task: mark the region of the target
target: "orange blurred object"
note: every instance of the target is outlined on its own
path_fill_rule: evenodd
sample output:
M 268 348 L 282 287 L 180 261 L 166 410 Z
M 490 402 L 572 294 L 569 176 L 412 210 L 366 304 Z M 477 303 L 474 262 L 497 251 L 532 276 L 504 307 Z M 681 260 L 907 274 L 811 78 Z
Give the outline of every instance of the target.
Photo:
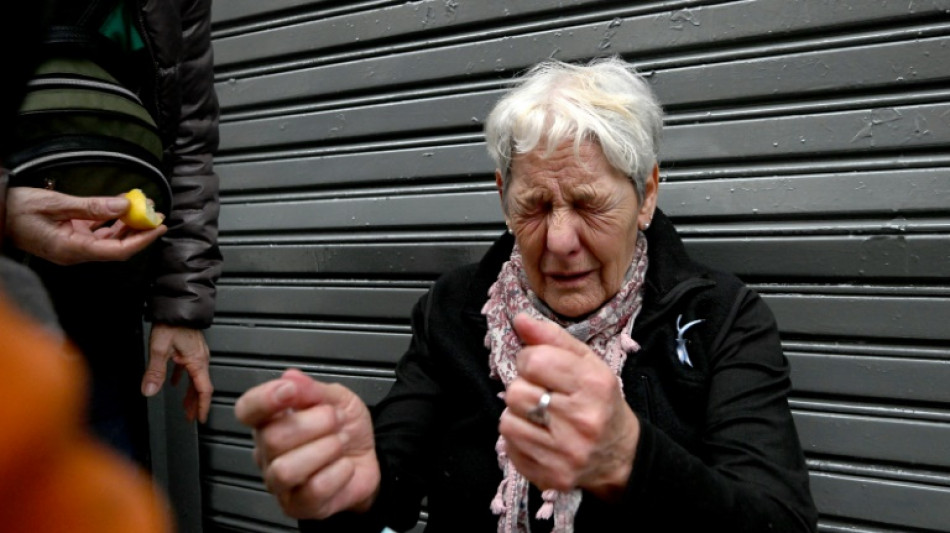
M 87 431 L 84 420 L 86 376 L 79 355 L 52 338 L 39 326 L 20 314 L 4 297 L 0 296 L 0 385 L 0 529 L 6 532 L 55 533 L 164 533 L 172 530 L 167 503 L 145 473 L 96 442 Z

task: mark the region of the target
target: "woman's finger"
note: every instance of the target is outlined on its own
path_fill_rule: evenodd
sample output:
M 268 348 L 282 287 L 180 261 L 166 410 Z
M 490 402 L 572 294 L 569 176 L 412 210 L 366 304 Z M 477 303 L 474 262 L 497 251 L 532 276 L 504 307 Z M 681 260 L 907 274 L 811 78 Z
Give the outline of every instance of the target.
M 266 459 L 270 460 L 312 441 L 316 440 L 338 433 L 342 428 L 336 409 L 328 405 L 319 405 L 306 409 L 292 412 L 286 416 L 279 417 L 258 430 L 258 441 Z
M 304 444 L 273 459 L 263 473 L 264 481 L 269 490 L 290 490 L 302 485 L 312 476 L 329 465 L 343 457 L 346 434 L 340 432 Z
M 525 379 L 519 378 L 510 383 L 505 395 L 505 401 L 509 411 L 537 425 L 546 425 L 542 422 L 545 418 L 549 422 L 553 413 L 557 408 L 552 405 L 561 402 L 563 398 L 556 400 L 555 396 L 562 396 L 558 393 L 541 387 Z
M 345 489 L 355 477 L 355 466 L 351 460 L 345 458 L 333 462 L 309 477 L 306 483 L 288 494 L 284 509 L 290 516 L 316 518 L 320 519 L 325 518 L 347 507 L 351 502 L 346 501 L 350 493 Z
M 500 430 L 506 441 L 506 451 L 509 458 L 520 473 L 541 489 L 555 488 L 559 490 L 568 490 L 573 488 L 577 475 L 562 447 L 573 445 L 567 440 L 563 442 L 556 440 L 551 431 L 540 428 L 520 417 L 510 416 L 506 420 L 503 414 Z

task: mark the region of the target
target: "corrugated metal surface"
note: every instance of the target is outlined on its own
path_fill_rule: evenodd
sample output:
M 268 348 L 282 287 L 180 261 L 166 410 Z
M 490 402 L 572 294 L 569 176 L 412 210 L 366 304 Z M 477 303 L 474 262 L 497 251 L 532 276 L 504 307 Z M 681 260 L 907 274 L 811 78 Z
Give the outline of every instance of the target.
M 441 271 L 478 258 L 502 227 L 490 162 L 484 151 L 480 122 L 512 74 L 547 56 L 571 60 L 620 53 L 646 72 L 669 113 L 661 160 L 661 207 L 674 218 L 695 258 L 741 275 L 763 294 L 779 318 L 796 390 L 793 405 L 809 461 L 823 531 L 949 531 L 950 522 L 950 286 L 950 1 L 804 0 L 614 2 L 577 0 L 516 2 L 494 0 L 362 1 L 221 0 L 215 4 L 215 49 L 223 116 L 218 169 L 222 177 L 221 242 L 226 259 L 216 322 L 209 332 L 216 392 L 211 420 L 201 433 L 206 530 L 287 531 L 294 527 L 265 492 L 250 458 L 250 436 L 232 417 L 233 402 L 241 392 L 292 365 L 351 386 L 372 404 L 387 392 L 395 361 L 407 344 L 409 307 Z

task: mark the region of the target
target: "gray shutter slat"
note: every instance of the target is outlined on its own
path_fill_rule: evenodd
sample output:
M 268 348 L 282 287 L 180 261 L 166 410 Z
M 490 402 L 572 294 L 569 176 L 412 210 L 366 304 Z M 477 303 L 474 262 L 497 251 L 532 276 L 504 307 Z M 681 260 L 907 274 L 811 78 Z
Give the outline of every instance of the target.
M 333 287 L 255 286 L 236 286 L 220 285 L 218 289 L 216 313 L 238 313 L 249 308 L 256 314 L 281 315 L 302 315 L 310 317 L 328 316 L 384 319 L 403 318 L 425 291 L 421 289 L 371 288 L 362 289 Z
M 783 333 L 819 335 L 846 337 L 895 339 L 915 339 L 937 341 L 950 341 L 950 328 L 946 327 L 945 317 L 950 316 L 950 298 L 916 297 L 893 297 L 820 295 L 766 294 L 762 296 L 773 310 Z
M 868 417 L 797 412 L 794 416 L 801 440 L 807 443 L 806 453 L 844 456 L 852 460 L 856 459 L 908 463 L 922 463 L 939 467 L 950 467 L 950 456 L 946 452 L 950 444 L 950 424 L 926 423 Z
M 875 480 L 834 474 L 812 473 L 811 486 L 819 507 L 819 512 L 834 516 L 873 521 L 900 527 L 914 527 L 935 531 L 942 531 L 950 521 L 950 489 L 919 484 Z
M 818 394 L 881 398 L 908 401 L 933 401 L 950 403 L 950 361 L 907 359 L 852 355 L 810 354 L 795 352 L 787 352 L 792 367 L 792 379 L 797 391 Z

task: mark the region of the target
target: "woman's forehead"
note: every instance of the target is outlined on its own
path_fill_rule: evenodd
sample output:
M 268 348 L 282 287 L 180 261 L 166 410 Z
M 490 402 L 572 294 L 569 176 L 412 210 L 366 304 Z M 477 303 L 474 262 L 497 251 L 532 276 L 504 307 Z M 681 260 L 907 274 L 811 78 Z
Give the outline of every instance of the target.
M 512 185 L 518 188 L 533 187 L 545 185 L 551 187 L 578 187 L 595 182 L 619 177 L 626 179 L 623 173 L 612 167 L 603 154 L 599 146 L 593 143 L 582 143 L 576 151 L 573 143 L 564 143 L 551 152 L 542 148 L 526 153 L 516 155 L 513 159 L 511 167 Z

